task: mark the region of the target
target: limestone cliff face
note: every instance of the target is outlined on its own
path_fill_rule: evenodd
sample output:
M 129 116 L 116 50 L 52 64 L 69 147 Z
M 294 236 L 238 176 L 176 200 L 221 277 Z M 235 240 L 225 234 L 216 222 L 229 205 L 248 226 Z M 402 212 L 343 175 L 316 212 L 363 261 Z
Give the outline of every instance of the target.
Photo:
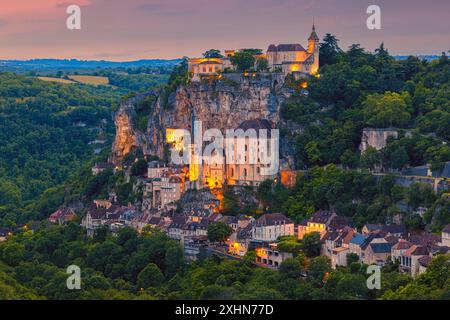
M 144 143 L 145 145 L 146 138 L 144 134 L 135 128 L 135 120 L 136 116 L 135 107 L 136 103 L 151 94 L 156 94 L 152 92 L 148 92 L 148 93 L 134 97 L 123 102 L 116 113 L 115 117 L 116 135 L 113 144 L 110 159 L 111 163 L 117 163 L 134 148 L 140 148 Z
M 167 128 L 192 129 L 193 120 L 202 121 L 203 129 L 215 128 L 220 129 L 224 134 L 226 129 L 236 129 L 244 120 L 263 119 L 269 120 L 274 128 L 280 127 L 280 108 L 285 99 L 289 96 L 289 92 L 281 88 L 274 89 L 269 81 L 260 81 L 235 83 L 230 81 L 219 81 L 207 83 L 193 83 L 180 87 L 165 100 L 162 95 L 158 97 L 148 121 L 148 125 L 145 134 L 137 131 L 133 125 L 134 110 L 133 105 L 136 101 L 124 103 L 116 114 L 116 125 L 117 133 L 113 148 L 114 159 L 118 160 L 130 151 L 133 146 L 141 147 L 145 155 L 155 155 L 162 158 L 164 154 L 165 133 Z

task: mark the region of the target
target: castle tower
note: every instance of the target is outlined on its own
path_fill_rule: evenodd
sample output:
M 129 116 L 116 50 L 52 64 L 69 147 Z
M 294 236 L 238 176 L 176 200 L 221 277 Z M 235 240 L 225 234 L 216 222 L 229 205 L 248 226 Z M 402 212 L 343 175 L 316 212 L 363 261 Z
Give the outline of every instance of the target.
M 308 53 L 312 53 L 317 50 L 318 52 L 319 42 L 319 38 L 317 34 L 315 29 L 315 25 L 313 24 L 312 28 L 312 32 L 309 38 L 308 39 Z
M 313 74 L 317 73 L 317 72 L 319 68 L 319 42 L 320 40 L 316 32 L 314 22 L 312 28 L 312 32 L 308 40 L 308 53 L 313 55 L 314 57 L 314 61 L 311 67 L 311 68 L 310 72 Z

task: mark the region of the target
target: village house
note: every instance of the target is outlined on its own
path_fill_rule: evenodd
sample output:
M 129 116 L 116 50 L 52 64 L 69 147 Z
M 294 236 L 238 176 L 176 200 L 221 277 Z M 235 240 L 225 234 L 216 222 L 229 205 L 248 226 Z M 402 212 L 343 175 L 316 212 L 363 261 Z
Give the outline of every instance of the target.
M 378 238 L 372 240 L 367 246 L 364 251 L 364 257 L 363 262 L 368 265 L 373 264 L 384 266 L 391 254 L 392 244 L 388 242 L 383 238 Z
M 228 253 L 236 255 L 243 256 L 247 253 L 250 241 L 252 240 L 252 225 L 248 224 L 247 226 L 243 227 L 238 227 L 238 229 L 230 235 L 228 242 L 227 240 L 228 246 Z
M 400 270 L 409 274 L 414 277 L 419 273 L 420 266 L 419 259 L 425 256 L 429 256 L 429 253 L 426 247 L 418 245 L 415 245 L 405 240 L 401 240 L 392 247 L 391 257 L 392 261 L 399 263 Z M 426 260 L 422 260 L 423 264 Z
M 260 243 L 255 245 L 259 246 L 255 249 L 256 257 L 256 262 L 267 267 L 274 268 L 278 268 L 285 260 L 293 257 L 293 254 L 288 252 L 282 252 L 277 249 L 277 243 L 264 244 L 266 243 Z
M 168 172 L 169 169 L 168 168 L 163 161 L 155 160 L 148 163 L 147 178 L 151 179 L 156 178 L 161 178 L 163 175 L 163 173 Z
M 124 216 L 129 215 L 131 219 L 135 215 L 134 211 L 136 209 L 132 206 L 122 206 L 118 204 L 113 203 L 109 200 L 94 200 L 92 205 L 88 208 L 86 213 L 81 222 L 81 226 L 87 229 L 89 235 L 93 235 L 93 231 L 101 226 L 107 226 L 111 229 L 117 228 L 125 226 L 126 222 L 130 225 L 132 225 L 132 220 L 128 221 L 124 221 Z
M 427 256 L 420 257 L 418 260 L 418 266 L 419 264 L 417 275 L 419 275 L 425 272 L 427 269 L 429 265 L 432 260 L 432 257 L 427 255 Z
M 321 210 L 314 213 L 308 221 L 303 222 L 298 225 L 298 229 L 297 236 L 300 241 L 304 236 L 306 234 L 314 232 L 318 232 L 322 239 L 326 233 L 328 228 L 333 220 L 337 215 L 336 213 L 331 211 L 325 210 Z
M 151 208 L 155 208 L 159 210 L 164 210 L 169 208 L 169 205 L 173 205 L 177 201 L 179 200 L 184 192 L 184 183 L 180 177 L 176 176 L 166 176 L 162 175 L 164 176 L 151 179 L 150 181 L 146 181 L 145 184 L 144 197 L 150 198 Z
M 327 257 L 332 258 L 332 253 L 333 249 L 343 247 L 349 249 L 349 244 L 353 236 L 356 232 L 356 230 L 348 226 L 341 230 L 334 230 L 328 231 L 322 239 L 323 244 L 322 247 L 322 254 L 326 255 Z
M 238 217 L 234 216 L 223 216 L 220 221 L 224 223 L 233 229 L 233 231 L 235 231 L 237 230 L 239 226 L 238 221 Z
M 195 261 L 199 258 L 198 257 L 201 252 L 201 250 L 207 247 L 207 237 L 205 236 L 199 236 L 197 237 L 188 238 L 182 242 L 183 248 L 182 246 L 185 260 L 189 262 Z
M 449 247 L 450 249 L 450 224 L 448 224 L 442 231 L 442 235 L 441 246 Z
M 203 219 L 199 222 L 187 222 L 182 228 L 182 236 L 184 240 L 188 238 L 198 237 L 203 236 L 207 236 L 207 231 L 209 223 L 208 219 Z
M 109 169 L 114 169 L 114 164 L 105 162 L 100 162 L 102 163 L 96 163 L 92 169 L 92 174 L 94 175 L 98 175 L 99 173 Z
M 357 255 L 360 259 L 361 260 L 363 249 L 362 251 L 362 246 L 365 242 L 367 238 L 368 237 L 359 233 L 355 233 L 349 243 L 349 253 L 353 253 Z
M 297 235 L 299 240 L 303 239 L 304 236 L 309 233 L 315 232 L 319 233 L 321 238 L 325 235 L 327 230 L 327 226 L 331 220 L 336 214 L 334 212 L 326 211 L 319 211 L 314 213 L 311 218 L 307 221 L 303 222 L 298 225 L 298 230 Z
M 180 241 L 183 237 L 183 229 L 186 223 L 187 219 L 183 216 L 177 216 L 172 218 L 172 223 L 168 226 L 167 231 L 167 235 L 172 239 Z
M 88 231 L 88 235 L 92 235 L 94 230 L 102 225 L 104 220 L 105 220 L 106 214 L 106 209 L 104 208 L 92 208 L 88 210 L 86 214 L 83 218 L 81 224 Z
M 256 220 L 253 226 L 252 233 L 252 239 L 267 242 L 275 241 L 282 236 L 294 236 L 294 224 L 291 220 L 280 213 L 273 213 L 271 214 L 264 214 Z
M 347 247 L 339 247 L 332 249 L 331 256 L 331 265 L 334 270 L 338 266 L 347 266 L 347 257 L 349 253 L 349 248 Z
M 406 226 L 403 224 L 398 225 L 394 224 L 392 225 L 370 224 L 366 224 L 362 229 L 362 233 L 365 235 L 369 235 L 369 234 L 377 232 L 382 231 L 388 234 L 395 236 L 399 238 L 404 238 L 406 235 Z
M 48 220 L 52 223 L 62 225 L 64 225 L 71 221 L 75 221 L 77 217 L 77 216 L 73 210 L 73 209 L 65 207 L 66 208 L 61 208 L 49 216 Z
M 224 69 L 225 59 L 229 62 L 229 58 L 192 58 L 188 60 L 188 71 L 190 75 L 190 81 L 199 81 L 204 78 L 218 76 Z
M 426 256 L 430 255 L 426 247 L 414 245 L 404 252 L 403 253 L 401 257 L 401 267 L 410 273 L 411 276 L 414 277 L 418 275 L 420 266 L 419 263 L 419 259 L 425 256 Z

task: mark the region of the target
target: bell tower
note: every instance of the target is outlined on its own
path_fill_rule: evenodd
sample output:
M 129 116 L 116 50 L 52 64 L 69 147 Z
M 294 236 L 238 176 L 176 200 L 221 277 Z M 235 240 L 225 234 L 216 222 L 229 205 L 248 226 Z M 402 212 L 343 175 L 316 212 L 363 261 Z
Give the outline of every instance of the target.
M 313 21 L 312 32 L 308 40 L 308 54 L 313 56 L 313 60 L 310 66 L 310 71 L 309 69 L 310 74 L 315 74 L 318 72 L 319 66 L 319 38 L 316 32 L 314 23 Z
M 319 38 L 316 32 L 314 23 L 313 22 L 312 31 L 312 32 L 309 38 L 308 39 L 308 53 L 313 53 L 317 50 L 318 52 L 319 48 Z

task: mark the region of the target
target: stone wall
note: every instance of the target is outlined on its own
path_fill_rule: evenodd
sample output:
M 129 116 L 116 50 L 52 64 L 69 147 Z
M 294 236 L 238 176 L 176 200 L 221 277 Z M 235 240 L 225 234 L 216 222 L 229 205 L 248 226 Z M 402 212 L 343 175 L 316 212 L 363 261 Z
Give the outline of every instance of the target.
M 363 130 L 362 136 L 361 140 L 360 149 L 363 152 L 368 149 L 369 146 L 379 150 L 386 147 L 388 137 L 392 137 L 396 138 L 398 137 L 398 133 L 396 129 L 375 129 L 367 128 Z

